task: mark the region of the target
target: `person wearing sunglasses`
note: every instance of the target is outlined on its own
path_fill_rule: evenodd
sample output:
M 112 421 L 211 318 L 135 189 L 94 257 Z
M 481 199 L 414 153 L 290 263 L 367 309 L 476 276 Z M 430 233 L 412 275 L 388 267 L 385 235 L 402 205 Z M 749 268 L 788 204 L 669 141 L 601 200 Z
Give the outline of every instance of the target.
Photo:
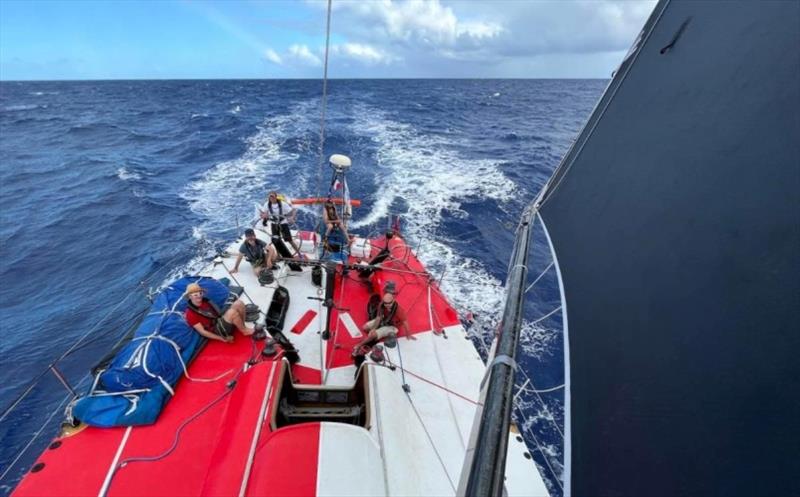
M 401 328 L 405 337 L 410 340 L 416 340 L 416 337 L 411 334 L 407 319 L 406 313 L 396 300 L 394 292 L 390 290 L 385 290 L 380 305 L 377 310 L 376 316 L 365 324 L 361 330 L 368 335 L 353 348 L 354 355 L 359 353 L 363 347 L 371 347 L 392 334 L 398 335 L 398 329 Z
M 197 283 L 192 283 L 187 286 L 186 295 L 189 302 L 185 314 L 185 321 L 196 331 L 205 338 L 229 343 L 233 341 L 233 333 L 237 328 L 244 336 L 252 336 L 256 330 L 245 325 L 245 304 L 240 300 L 236 300 L 227 310 L 221 311 L 215 304 L 205 297 L 203 288 Z

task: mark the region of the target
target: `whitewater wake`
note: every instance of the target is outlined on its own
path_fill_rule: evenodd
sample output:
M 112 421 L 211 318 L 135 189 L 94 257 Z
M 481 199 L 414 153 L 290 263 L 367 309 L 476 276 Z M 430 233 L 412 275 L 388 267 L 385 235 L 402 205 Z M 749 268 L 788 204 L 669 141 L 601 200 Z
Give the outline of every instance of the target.
M 448 236 L 441 230 L 445 213 L 465 220 L 469 216 L 461 207 L 463 201 L 472 198 L 491 198 L 501 204 L 514 198 L 516 185 L 501 172 L 499 160 L 469 160 L 460 156 L 455 150 L 458 142 L 449 137 L 433 137 L 419 132 L 411 125 L 394 121 L 378 109 L 362 106 L 356 108 L 357 117 L 352 125 L 354 133 L 370 137 L 376 148 L 375 160 L 380 178 L 375 204 L 367 215 L 352 224 L 353 229 L 374 224 L 392 214 L 402 214 L 407 221 L 403 226 L 404 235 L 415 245 L 419 244 L 418 257 L 434 275 L 445 275 L 441 285 L 444 292 L 459 310 L 495 316 L 505 296 L 501 281 L 487 271 L 479 261 L 459 254 L 449 244 Z M 405 207 L 403 212 L 394 211 L 400 206 Z

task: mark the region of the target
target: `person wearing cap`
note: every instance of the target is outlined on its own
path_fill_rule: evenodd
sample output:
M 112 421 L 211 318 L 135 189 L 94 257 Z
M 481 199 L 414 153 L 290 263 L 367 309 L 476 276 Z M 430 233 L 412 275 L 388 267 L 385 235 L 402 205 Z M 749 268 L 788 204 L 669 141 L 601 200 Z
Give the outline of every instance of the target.
M 394 290 L 387 287 L 384 291 L 381 303 L 377 310 L 376 317 L 368 321 L 365 324 L 362 329 L 367 335 L 364 339 L 354 346 L 354 355 L 358 354 L 363 346 L 369 347 L 393 333 L 398 335 L 398 328 L 402 328 L 407 339 L 416 341 L 416 337 L 411 334 L 405 312 L 396 300 Z
M 267 200 L 259 210 L 263 226 L 267 226 L 267 221 L 271 221 L 270 222 L 272 236 L 279 236 L 285 241 L 292 245 L 296 253 L 300 252 L 292 237 L 289 225 L 295 223 L 297 210 L 293 206 L 286 198 L 279 198 L 277 191 L 270 191 Z
M 236 301 L 224 312 L 219 309 L 208 299 L 204 297 L 204 289 L 197 283 L 192 283 L 187 286 L 186 295 L 189 301 L 185 314 L 185 321 L 201 335 L 208 339 L 222 341 L 228 343 L 233 342 L 233 333 L 236 328 L 245 336 L 253 335 L 256 330 L 245 325 L 245 304 L 240 300 Z
M 254 230 L 249 228 L 245 230 L 245 240 L 240 246 L 236 261 L 230 273 L 236 273 L 243 258 L 249 262 L 257 277 L 262 268 L 273 269 L 274 263 L 278 256 L 277 251 L 274 246 L 263 241 L 257 238 Z

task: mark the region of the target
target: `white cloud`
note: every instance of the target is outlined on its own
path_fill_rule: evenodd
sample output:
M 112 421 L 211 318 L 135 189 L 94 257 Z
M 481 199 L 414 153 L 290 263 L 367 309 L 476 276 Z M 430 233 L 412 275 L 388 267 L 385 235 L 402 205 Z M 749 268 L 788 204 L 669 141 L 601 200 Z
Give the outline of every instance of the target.
M 341 4 L 339 9 L 345 20 L 343 24 L 346 30 L 352 29 L 359 35 L 372 41 L 376 41 L 431 48 L 451 48 L 460 43 L 494 37 L 503 31 L 502 26 L 495 22 L 480 20 L 460 21 L 451 7 L 442 5 L 438 0 L 415 0 L 399 1 L 383 0 Z M 346 21 L 352 16 L 353 22 Z
M 265 59 L 273 63 L 278 65 L 282 65 L 283 61 L 279 54 L 275 52 L 272 48 L 267 48 L 264 54 Z
M 350 59 L 368 65 L 385 64 L 389 64 L 399 59 L 398 58 L 383 50 L 370 45 L 357 43 L 347 43 L 339 45 L 335 45 L 331 47 L 331 57 L 340 57 Z
M 335 77 L 569 77 L 607 77 L 614 70 L 637 35 L 655 4 L 655 0 L 634 1 L 616 0 L 533 1 L 505 0 L 482 2 L 467 0 L 371 0 L 367 1 L 338 1 L 333 3 L 330 76 Z M 265 61 L 280 67 L 287 74 L 316 77 L 324 55 L 323 32 L 316 27 L 305 33 L 307 41 L 281 46 L 263 46 L 260 53 Z M 258 44 L 242 30 L 236 30 L 215 16 L 218 23 L 254 48 Z M 317 13 L 312 17 L 323 19 L 326 2 L 308 1 Z
M 317 66 L 321 65 L 321 58 L 317 55 L 311 52 L 307 45 L 301 44 L 293 44 L 288 49 L 287 57 L 306 65 Z

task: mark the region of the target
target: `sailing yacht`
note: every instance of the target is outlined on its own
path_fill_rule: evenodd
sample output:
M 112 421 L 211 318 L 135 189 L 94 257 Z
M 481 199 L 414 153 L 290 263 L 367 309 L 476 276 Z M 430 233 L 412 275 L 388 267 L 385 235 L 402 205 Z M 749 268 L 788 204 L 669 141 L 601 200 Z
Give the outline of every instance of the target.
M 72 421 L 42 454 L 13 495 L 544 495 L 548 492 L 510 418 L 531 231 L 536 223 L 544 227 L 559 283 L 565 338 L 565 422 L 563 491 L 565 495 L 798 495 L 800 393 L 800 332 L 800 57 L 800 2 L 692 2 L 660 0 L 578 137 L 544 189 L 522 216 L 511 253 L 502 322 L 486 366 L 468 339 L 454 308 L 395 225 L 375 237 L 358 236 L 335 249 L 322 243 L 317 230 L 293 232 L 305 257 L 283 260 L 268 284 L 244 265 L 239 274 L 229 271 L 241 239 L 235 241 L 200 274 L 172 282 L 157 299 L 131 342 L 97 376 L 93 387 L 71 405 Z M 272 336 L 263 342 L 237 335 L 233 343 L 201 342 L 181 321 L 186 286 L 197 282 L 222 305 L 231 294 L 259 308 L 252 315 Z M 411 336 L 391 337 L 357 369 L 351 348 L 364 337 L 360 328 L 371 316 L 370 301 L 390 287 L 407 313 Z M 334 157 L 332 182 L 345 182 L 350 159 Z M 135 370 L 146 382 L 139 388 L 120 375 Z M 271 240 L 269 227 L 254 225 L 260 239 Z

